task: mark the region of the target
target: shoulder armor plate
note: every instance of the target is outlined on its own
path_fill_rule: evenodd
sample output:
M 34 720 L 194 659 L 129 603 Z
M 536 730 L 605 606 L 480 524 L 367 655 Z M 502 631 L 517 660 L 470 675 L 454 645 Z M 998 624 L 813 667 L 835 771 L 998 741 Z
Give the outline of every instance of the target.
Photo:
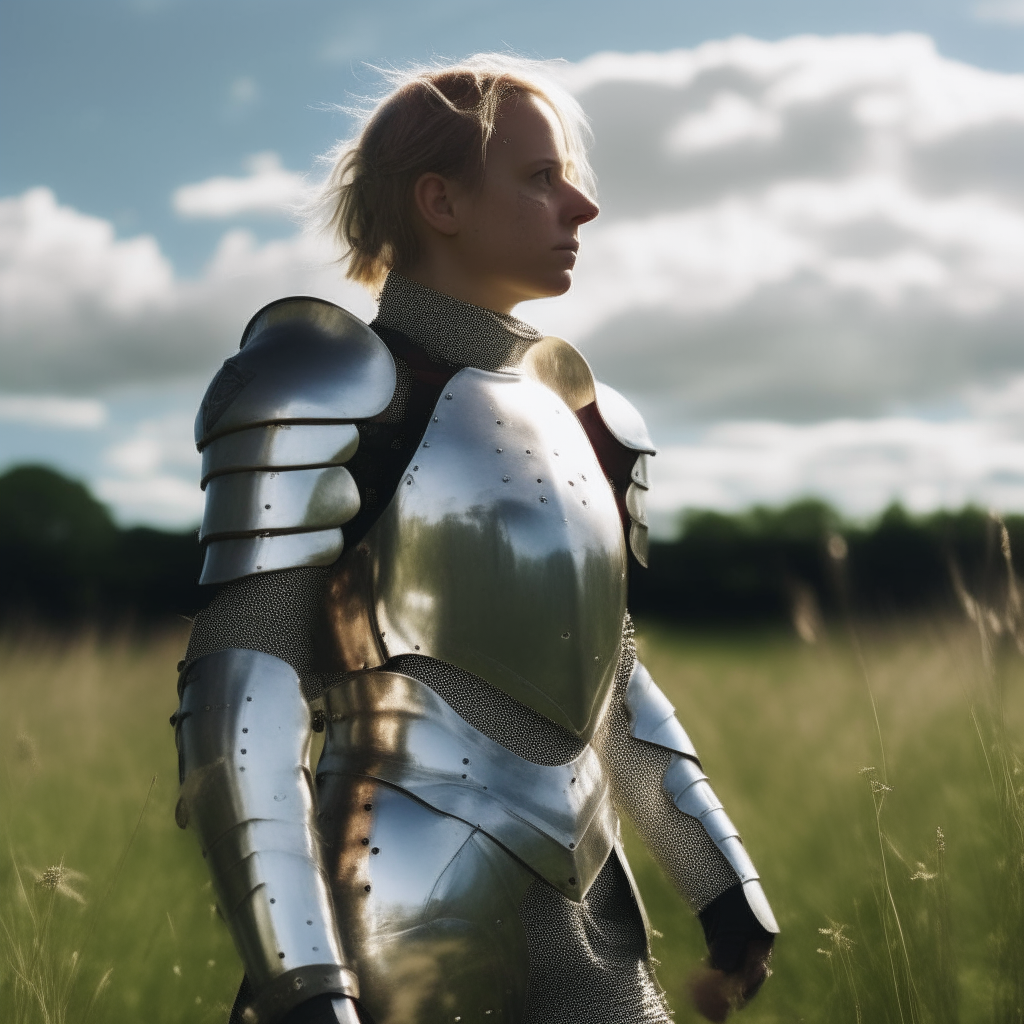
M 344 543 L 340 527 L 357 513 L 361 502 L 355 482 L 344 465 L 358 449 L 359 435 L 354 422 L 375 416 L 388 406 L 395 388 L 395 365 L 388 349 L 369 327 L 343 309 L 317 298 L 293 297 L 274 302 L 257 313 L 244 331 L 239 354 L 226 361 L 207 391 L 195 423 L 196 443 L 203 455 L 202 484 L 208 495 L 199 539 L 206 547 L 201 583 L 220 583 L 254 573 L 294 567 L 331 564 L 340 554 Z
M 629 539 L 630 548 L 641 566 L 647 567 L 649 549 L 645 494 L 649 487 L 646 459 L 656 453 L 642 416 L 628 400 L 612 388 L 596 380 L 584 356 L 569 341 L 548 335 L 532 347 L 523 361 L 524 372 L 556 392 L 575 413 L 593 404 L 601 421 L 614 440 L 626 450 L 637 453 L 631 474 L 625 503 L 630 518 Z

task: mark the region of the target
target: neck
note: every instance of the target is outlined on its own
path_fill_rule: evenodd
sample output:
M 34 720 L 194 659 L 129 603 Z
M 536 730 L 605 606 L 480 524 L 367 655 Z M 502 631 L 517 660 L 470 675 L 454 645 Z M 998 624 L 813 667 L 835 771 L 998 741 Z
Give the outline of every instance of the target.
M 475 304 L 430 287 L 417 280 L 391 272 L 381 293 L 376 323 L 402 332 L 422 347 L 432 358 L 451 365 L 493 370 L 513 368 L 519 364 L 525 354 L 542 336 L 536 329 L 503 312 Z

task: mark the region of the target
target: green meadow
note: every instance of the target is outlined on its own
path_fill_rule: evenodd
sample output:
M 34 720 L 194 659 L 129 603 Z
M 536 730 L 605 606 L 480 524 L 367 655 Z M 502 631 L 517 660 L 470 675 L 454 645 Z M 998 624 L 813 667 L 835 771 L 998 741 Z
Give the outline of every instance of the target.
M 1020 756 L 1024 747 L 1024 661 L 1002 617 L 974 608 L 977 623 L 937 620 L 821 632 L 812 644 L 780 631 L 695 634 L 640 622 L 640 653 L 679 711 L 720 797 L 744 834 L 782 927 L 770 981 L 739 1021 L 856 1023 L 1024 1022 L 1024 846 Z M 7 1024 L 224 1023 L 241 969 L 214 903 L 194 839 L 175 827 L 176 763 L 168 717 L 176 705 L 174 667 L 186 640 L 182 630 L 145 638 L 8 636 L 0 642 L 0 1023 Z M 647 901 L 660 977 L 681 1023 L 696 1019 L 686 1002 L 686 976 L 703 955 L 699 925 L 632 836 L 627 834 L 631 860 Z

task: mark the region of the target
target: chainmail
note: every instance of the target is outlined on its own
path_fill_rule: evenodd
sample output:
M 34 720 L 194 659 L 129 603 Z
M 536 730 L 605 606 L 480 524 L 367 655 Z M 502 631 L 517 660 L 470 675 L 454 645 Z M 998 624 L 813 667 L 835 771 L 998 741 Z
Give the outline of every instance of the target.
M 523 1024 L 668 1024 L 671 1018 L 648 960 L 644 925 L 623 869 L 614 850 L 582 901 L 575 903 L 541 880 L 534 881 L 522 899 L 519 912 L 526 933 L 529 955 L 529 984 Z
M 632 820 L 648 848 L 676 887 L 697 913 L 738 881 L 738 876 L 700 823 L 679 810 L 663 786 L 664 775 L 676 754 L 632 736 L 625 701 L 625 691 L 636 660 L 634 629 L 627 615 L 620 661 L 615 680 L 615 695 L 595 743 L 609 772 L 616 806 Z
M 535 328 L 511 316 L 466 303 L 410 280 L 393 271 L 388 275 L 380 296 L 376 323 L 402 332 L 421 346 L 432 359 L 457 367 L 471 366 L 485 370 L 499 370 L 518 366 L 527 352 L 543 336 Z
M 323 613 L 324 591 L 329 570 L 325 567 L 306 567 L 248 576 L 226 584 L 219 588 L 209 605 L 195 616 L 185 658 L 186 666 L 208 654 L 225 649 L 242 648 L 273 655 L 288 663 L 298 673 L 306 700 L 312 700 L 341 676 L 317 672 L 314 668 L 315 637 Z
M 476 676 L 442 661 L 419 655 L 402 655 L 391 659 L 385 667 L 389 670 L 408 675 L 422 682 L 436 692 L 462 718 L 489 738 L 526 760 L 547 766 L 567 764 L 582 753 L 587 745 L 570 732 Z

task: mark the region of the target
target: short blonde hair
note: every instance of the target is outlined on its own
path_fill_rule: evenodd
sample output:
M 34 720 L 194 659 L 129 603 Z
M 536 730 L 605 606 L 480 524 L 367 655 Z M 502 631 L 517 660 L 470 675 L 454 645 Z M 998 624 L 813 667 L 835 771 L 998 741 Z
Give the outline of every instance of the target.
M 436 173 L 472 186 L 483 173 L 486 151 L 501 105 L 512 96 L 530 93 L 549 104 L 564 134 L 567 178 L 593 197 L 596 182 L 586 154 L 591 135 L 587 119 L 577 101 L 555 82 L 550 64 L 499 54 L 480 54 L 459 62 L 386 74 L 395 87 L 367 115 L 357 139 L 340 143 L 329 157 L 334 162 L 318 203 L 325 225 L 342 245 L 347 277 L 377 291 L 391 269 L 408 270 L 419 258 L 419 244 L 412 220 L 413 185 L 424 173 Z

